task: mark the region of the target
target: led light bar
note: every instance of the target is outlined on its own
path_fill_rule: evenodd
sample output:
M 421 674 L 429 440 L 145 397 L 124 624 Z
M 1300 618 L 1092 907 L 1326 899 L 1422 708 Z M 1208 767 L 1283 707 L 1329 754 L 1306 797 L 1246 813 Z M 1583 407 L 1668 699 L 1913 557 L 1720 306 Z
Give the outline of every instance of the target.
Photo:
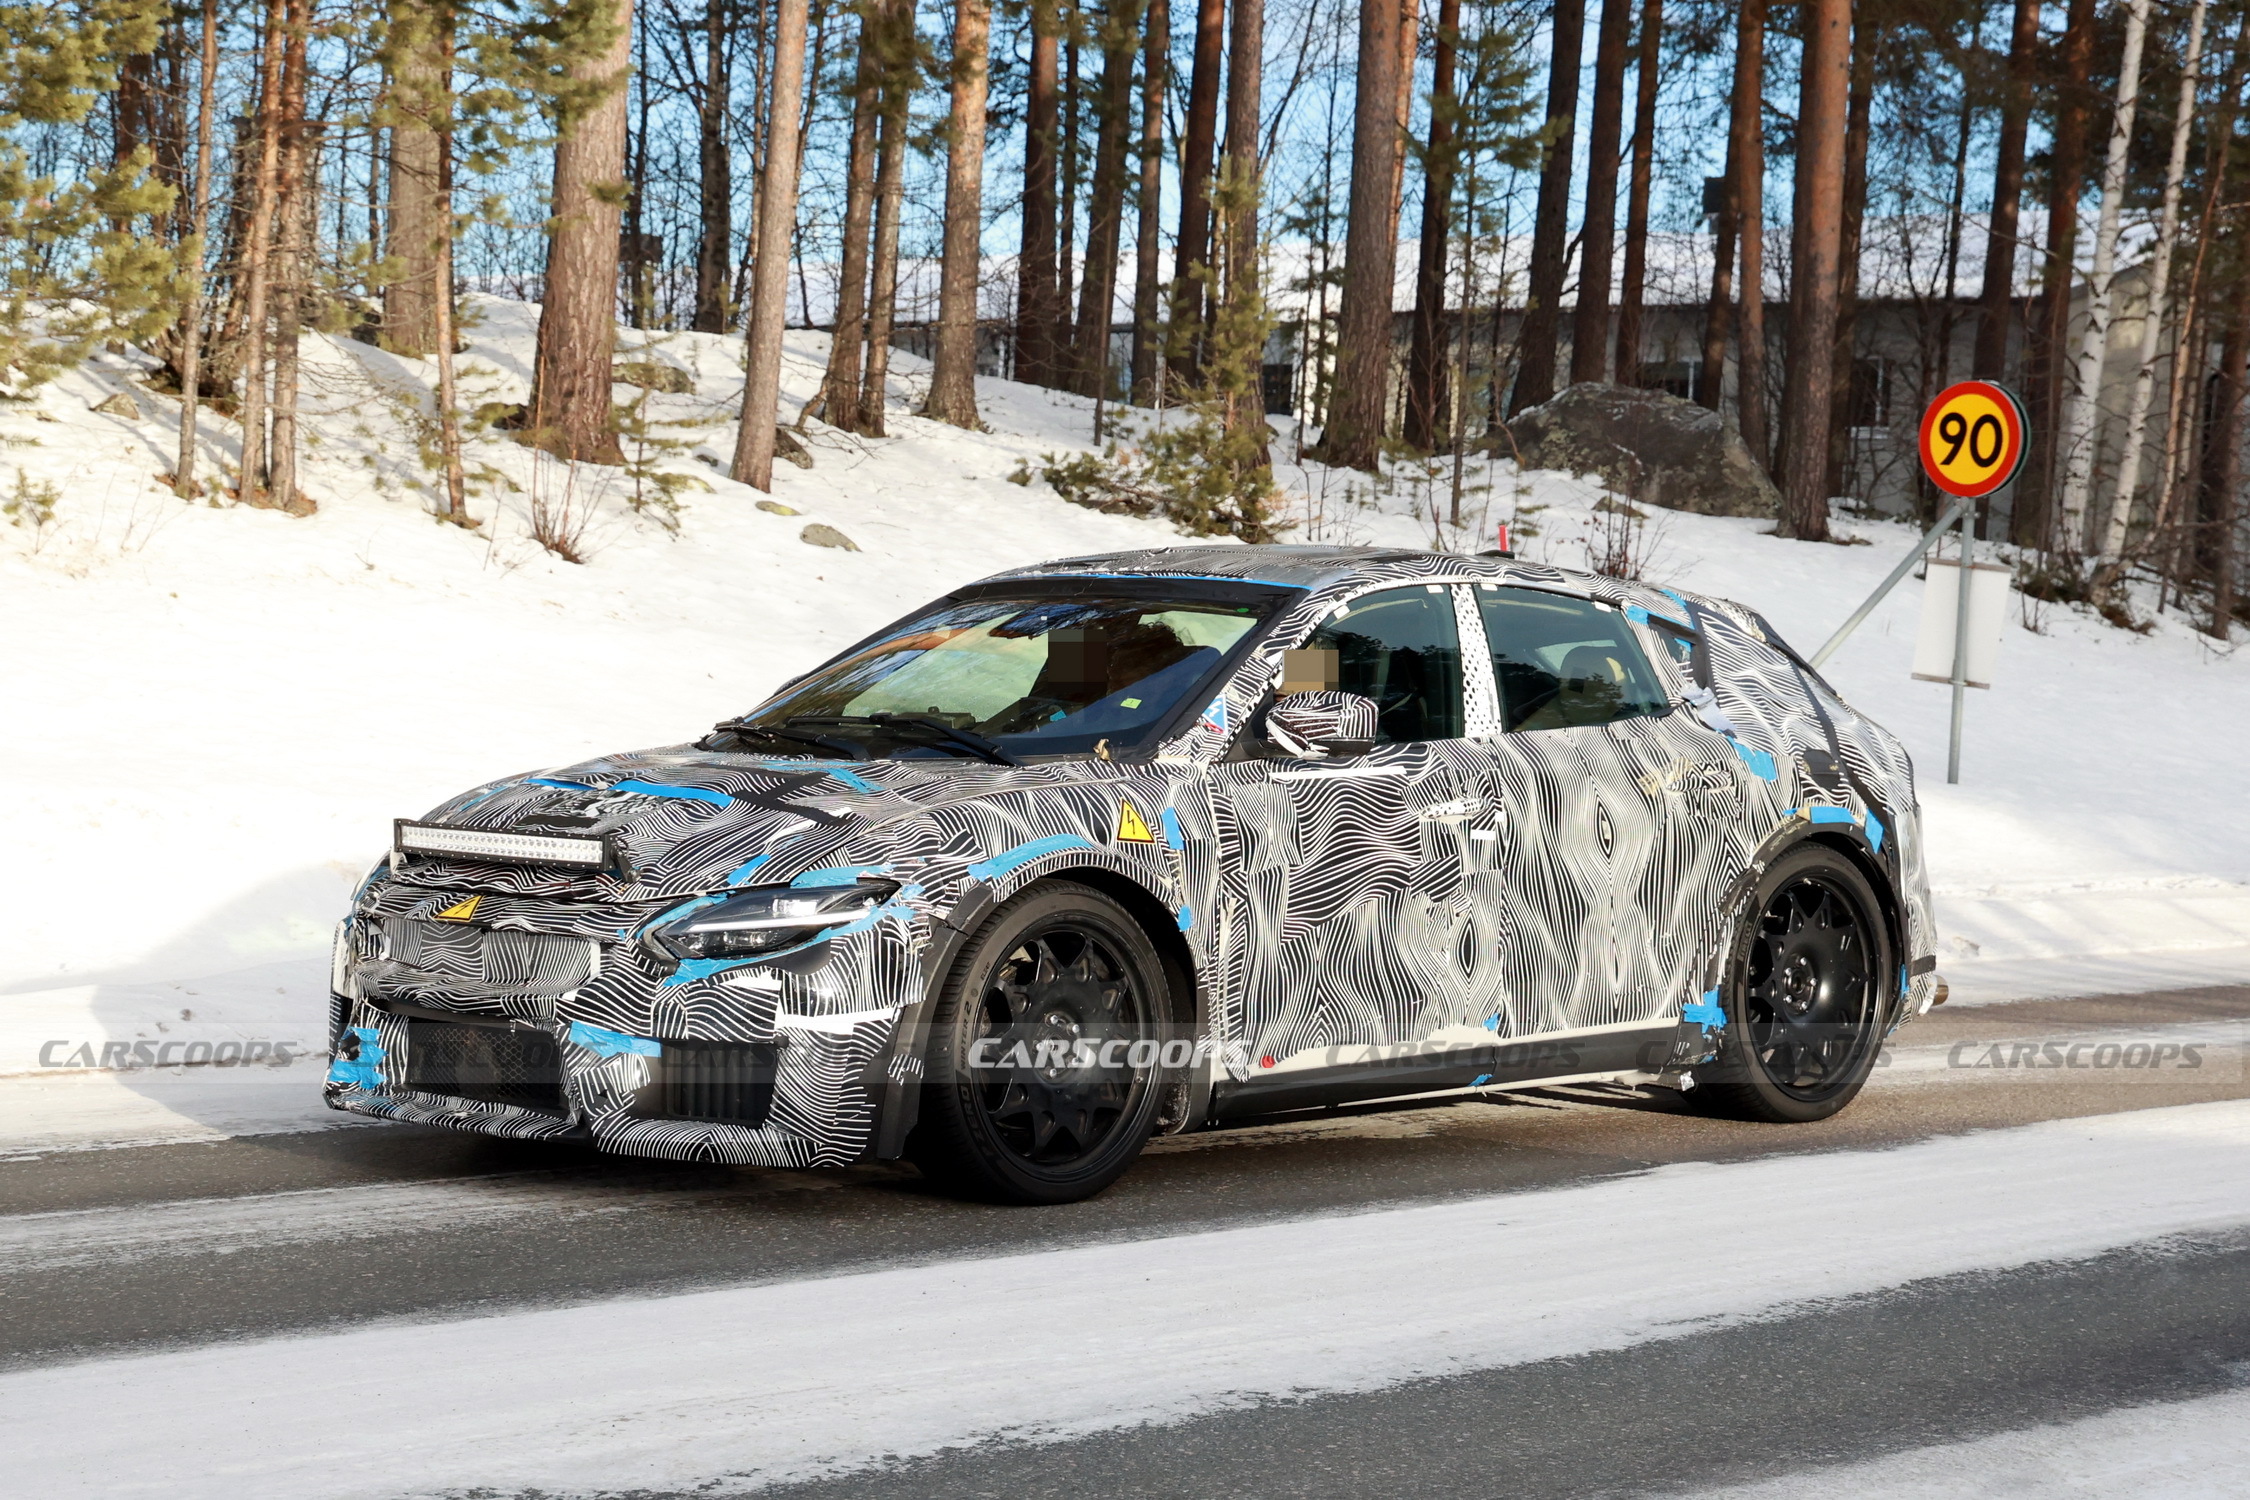
M 614 860 L 606 839 L 501 832 L 416 823 L 401 819 L 395 823 L 394 842 L 399 853 L 447 856 L 501 863 L 555 866 L 591 870 L 610 868 Z

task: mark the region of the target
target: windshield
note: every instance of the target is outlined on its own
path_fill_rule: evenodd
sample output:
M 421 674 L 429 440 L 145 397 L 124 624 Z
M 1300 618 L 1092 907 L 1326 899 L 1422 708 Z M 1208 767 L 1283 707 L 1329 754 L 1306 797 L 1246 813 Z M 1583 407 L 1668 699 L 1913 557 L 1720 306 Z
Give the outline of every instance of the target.
M 1094 597 L 1065 600 L 985 598 L 943 603 L 815 673 L 738 723 L 748 728 L 790 729 L 900 758 L 960 754 L 939 735 L 875 721 L 881 716 L 928 721 L 984 739 L 1011 757 L 1092 754 L 1104 740 L 1116 752 L 1146 741 L 1183 700 L 1262 619 L 1264 605 L 1157 598 Z

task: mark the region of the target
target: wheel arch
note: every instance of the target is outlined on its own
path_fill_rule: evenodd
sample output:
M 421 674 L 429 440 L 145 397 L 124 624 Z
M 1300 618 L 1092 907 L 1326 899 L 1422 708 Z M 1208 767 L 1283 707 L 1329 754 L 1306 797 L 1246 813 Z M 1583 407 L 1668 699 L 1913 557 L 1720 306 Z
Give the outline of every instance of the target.
M 873 1157 L 900 1157 L 919 1110 L 920 1082 L 930 1038 L 925 1021 L 962 950 L 997 909 L 1036 888 L 1056 881 L 1076 884 L 1096 890 L 1122 906 L 1149 939 L 1165 967 L 1173 1022 L 1189 1024 L 1196 1039 L 1204 1036 L 1208 1020 L 1206 998 L 1192 950 L 1165 900 L 1130 875 L 1097 864 L 1053 867 L 999 895 L 987 884 L 972 885 L 941 924 L 928 953 L 922 997 L 900 1020 L 899 1034 L 890 1059 Z M 1176 1097 L 1165 1102 L 1158 1128 L 1160 1133 L 1172 1133 L 1199 1123 L 1208 1110 L 1210 1085 L 1202 1070 L 1193 1070 Z
M 1859 828 L 1830 825 L 1817 828 L 1804 839 L 1791 841 L 1790 848 L 1800 843 L 1818 843 L 1843 855 L 1860 871 L 1874 891 L 1892 948 L 1895 966 L 1903 969 L 1911 959 L 1908 914 L 1891 864 L 1875 851 Z M 1897 1022 L 1906 993 L 1887 974 L 1882 978 L 1886 988 L 1886 1030 Z

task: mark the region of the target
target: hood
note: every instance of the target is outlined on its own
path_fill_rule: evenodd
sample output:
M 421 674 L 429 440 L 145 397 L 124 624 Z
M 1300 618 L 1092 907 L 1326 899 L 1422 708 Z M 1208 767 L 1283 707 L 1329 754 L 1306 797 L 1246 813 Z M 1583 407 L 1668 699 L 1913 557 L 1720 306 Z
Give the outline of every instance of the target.
M 1040 785 L 1049 786 L 1095 777 L 1110 769 L 1095 761 L 1063 761 L 1016 768 L 955 759 L 853 762 L 757 757 L 684 748 L 635 752 L 504 778 L 450 800 L 419 821 L 466 829 L 607 838 L 618 857 L 618 868 L 601 874 L 414 855 L 394 874 L 409 884 L 492 890 L 596 901 L 651 900 L 739 885 L 783 883 L 806 871 L 834 863 L 868 828 L 947 803 Z

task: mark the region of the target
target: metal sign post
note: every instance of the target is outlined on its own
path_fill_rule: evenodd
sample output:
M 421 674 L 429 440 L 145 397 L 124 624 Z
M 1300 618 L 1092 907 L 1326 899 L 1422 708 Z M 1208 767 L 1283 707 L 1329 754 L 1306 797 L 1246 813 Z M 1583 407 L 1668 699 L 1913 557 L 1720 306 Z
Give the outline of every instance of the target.
M 2014 479 L 2025 457 L 2030 432 L 2020 402 L 2003 387 L 1988 381 L 1965 381 L 1945 389 L 1928 405 L 1921 424 L 1918 447 L 1923 469 L 1935 487 L 1953 500 L 1910 552 L 1811 658 L 1810 665 L 1818 670 L 1920 560 L 1957 524 L 1960 550 L 1958 590 L 1952 632 L 1948 782 L 1958 783 L 1967 687 L 1970 683 L 1973 576 L 1983 568 L 1974 562 L 1974 500 L 2000 490 Z
M 1948 765 L 1947 784 L 1958 784 L 1966 697 L 1969 636 L 1970 593 L 1974 572 L 1973 539 L 1973 508 L 1964 501 L 1960 506 L 1959 539 L 1961 561 L 1958 570 L 1957 606 L 1954 632 Z

